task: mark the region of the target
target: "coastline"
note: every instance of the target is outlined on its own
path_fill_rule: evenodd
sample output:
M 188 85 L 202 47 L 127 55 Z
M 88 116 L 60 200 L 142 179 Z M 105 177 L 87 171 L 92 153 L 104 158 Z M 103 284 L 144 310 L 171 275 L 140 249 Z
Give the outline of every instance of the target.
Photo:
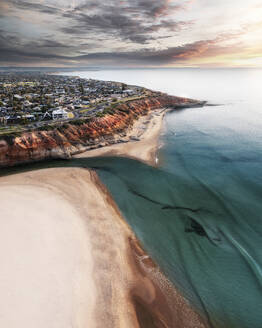
M 18 131 L 10 133 L 4 132 L 0 138 L 0 167 L 8 167 L 53 159 L 69 159 L 73 156 L 91 150 L 122 143 L 125 144 L 130 141 L 136 141 L 140 138 L 132 135 L 128 136 L 129 132 L 139 119 L 155 112 L 159 113 L 166 108 L 173 110 L 188 107 L 203 107 L 206 102 L 191 99 L 172 96 L 160 93 L 154 93 L 150 96 L 139 99 L 128 100 L 122 103 L 113 105 L 113 108 L 109 108 L 99 115 L 64 121 L 57 121 L 54 124 L 31 128 L 25 131 Z M 146 129 L 145 125 L 141 130 Z M 148 124 L 144 121 L 144 125 Z
M 122 156 L 131 158 L 142 161 L 150 165 L 155 166 L 157 163 L 156 154 L 158 147 L 159 136 L 162 128 L 162 123 L 165 115 L 168 109 L 158 109 L 156 110 L 152 110 L 151 112 L 144 116 L 139 117 L 136 121 L 126 132 L 125 138 L 119 135 L 116 137 L 115 144 L 105 146 L 99 145 L 94 149 L 90 149 L 84 152 L 82 152 L 71 157 L 78 158 L 84 157 L 115 156 Z
M 42 188 L 43 192 L 50 191 L 61 200 L 67 209 L 70 204 L 76 214 L 74 220 L 84 225 L 82 232 L 87 240 L 89 247 L 90 258 L 89 265 L 85 268 L 74 267 L 82 277 L 86 275 L 86 278 L 78 282 L 69 280 L 65 284 L 71 283 L 73 290 L 78 284 L 78 290 L 82 290 L 82 284 L 89 291 L 88 295 L 81 293 L 77 296 L 76 303 L 71 305 L 75 310 L 71 315 L 80 327 L 103 327 L 107 321 L 107 328 L 124 327 L 150 327 L 202 328 L 206 326 L 198 315 L 161 272 L 157 266 L 144 251 L 131 229 L 122 217 L 114 201 L 94 171 L 76 168 L 64 168 L 62 169 L 46 169 L 12 176 L 2 177 L 0 183 L 0 196 L 4 192 L 6 186 L 29 187 L 31 196 L 35 194 L 36 188 Z M 144 161 L 152 165 L 156 164 L 155 156 L 164 113 L 163 108 L 162 111 L 157 110 L 139 118 L 127 132 L 126 137 L 132 141 L 116 144 L 82 153 L 75 157 L 108 156 L 125 156 Z M 60 212 L 61 207 L 55 204 L 49 208 L 50 212 Z M 36 214 L 37 207 L 32 203 L 28 212 Z M 17 210 L 22 212 L 24 204 L 18 202 Z M 77 304 L 81 304 L 81 316 Z M 86 313 L 82 312 L 85 303 Z M 62 270 L 66 270 L 67 262 Z M 42 234 L 41 230 L 35 233 Z M 63 314 L 68 317 L 68 312 Z M 30 326 L 25 321 L 24 325 Z

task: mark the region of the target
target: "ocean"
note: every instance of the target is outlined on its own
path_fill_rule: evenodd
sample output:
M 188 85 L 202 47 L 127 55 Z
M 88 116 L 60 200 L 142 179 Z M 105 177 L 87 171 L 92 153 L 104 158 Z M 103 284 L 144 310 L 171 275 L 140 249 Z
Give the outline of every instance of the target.
M 96 169 L 100 177 L 111 193 L 123 215 L 134 231 L 146 250 L 159 265 L 165 274 L 183 294 L 207 319 L 211 327 L 222 328 L 262 328 L 262 322 L 262 127 L 262 70 L 245 69 L 129 69 L 127 70 L 111 70 L 64 73 L 68 75 L 75 75 L 85 78 L 120 81 L 130 84 L 139 85 L 178 96 L 188 97 L 207 101 L 215 106 L 179 110 L 169 113 L 165 116 L 158 154 L 158 167 L 154 168 L 134 160 L 116 157 L 78 160 L 79 164 L 87 165 Z

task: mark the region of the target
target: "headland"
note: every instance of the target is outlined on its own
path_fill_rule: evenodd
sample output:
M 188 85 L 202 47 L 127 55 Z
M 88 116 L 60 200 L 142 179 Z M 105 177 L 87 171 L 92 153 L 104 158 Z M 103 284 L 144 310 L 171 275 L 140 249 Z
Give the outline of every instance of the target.
M 2 240 L 4 244 L 13 245 L 5 254 L 7 269 L 11 271 L 16 283 L 14 287 L 12 278 L 4 285 L 7 290 L 19 290 L 27 284 L 27 294 L 14 293 L 0 299 L 1 308 L 5 309 L 2 326 L 10 326 L 10 320 L 14 320 L 14 326 L 23 325 L 28 327 L 39 326 L 52 327 L 51 322 L 55 321 L 64 327 L 106 327 L 138 327 L 149 328 L 176 327 L 180 328 L 206 327 L 202 319 L 164 276 L 159 268 L 146 253 L 130 228 L 122 217 L 114 201 L 93 170 L 75 168 L 60 168 L 35 171 L 2 177 L 0 181 L 0 197 L 5 218 L 0 225 L 5 225 L 8 232 Z M 0 157 L 1 166 L 10 166 L 48 159 L 112 155 L 132 157 L 153 164 L 163 117 L 168 108 L 203 106 L 203 102 L 155 93 L 139 99 L 128 100 L 117 104 L 112 112 L 107 112 L 103 115 L 64 122 L 59 122 L 46 129 L 46 125 L 13 135 L 4 135 L 1 140 Z M 11 316 L 10 309 L 16 305 L 22 304 L 19 322 Z M 10 262 L 11 252 L 15 258 L 26 258 L 25 262 Z M 37 254 L 41 254 L 43 260 L 37 259 Z M 37 301 L 33 304 L 34 297 Z M 30 317 L 34 313 L 35 317 Z

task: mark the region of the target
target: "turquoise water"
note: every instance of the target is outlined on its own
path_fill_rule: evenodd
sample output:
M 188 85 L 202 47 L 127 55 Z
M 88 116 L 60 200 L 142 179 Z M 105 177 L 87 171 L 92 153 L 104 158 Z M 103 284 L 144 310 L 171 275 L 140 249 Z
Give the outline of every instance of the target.
M 108 187 L 126 218 L 147 250 L 158 263 L 166 274 L 172 281 L 197 308 L 208 317 L 212 326 L 217 327 L 261 327 L 262 320 L 261 305 L 262 296 L 261 291 L 261 230 L 260 218 L 261 208 L 259 196 L 259 185 L 251 189 L 250 182 L 244 181 L 239 183 L 224 176 L 227 181 L 223 183 L 223 193 L 212 186 L 212 180 L 209 184 L 200 177 L 184 177 L 182 170 L 177 174 L 169 173 L 165 170 L 151 168 L 143 164 L 131 160 L 111 158 L 94 160 L 87 165 L 98 169 L 99 175 Z M 218 176 L 213 176 L 214 183 Z
M 138 162 L 122 159 L 101 160 L 94 165 L 100 167 L 99 174 L 112 193 L 122 212 L 147 250 L 155 259 L 167 275 L 180 289 L 206 316 L 213 327 L 262 328 L 262 226 L 261 222 L 262 210 L 261 200 L 262 194 L 262 98 L 260 89 L 262 84 L 262 70 L 139 70 L 130 72 L 120 71 L 115 73 L 113 77 L 128 83 L 139 84 L 173 94 L 208 100 L 221 106 L 184 110 L 167 115 L 159 153 L 159 169 L 152 169 Z M 95 78 L 110 79 L 111 71 L 93 73 Z
M 201 109 L 188 109 L 167 115 L 161 141 L 163 145 L 159 152 L 159 169 L 153 169 L 134 161 L 123 159 L 100 160 L 92 164 L 98 168 L 99 175 L 111 191 L 123 214 L 147 250 L 151 254 L 174 284 L 179 287 L 186 297 L 204 313 L 213 327 L 262 328 L 262 216 L 262 96 L 261 92 L 262 78 L 262 70 L 249 69 L 217 70 L 179 69 L 161 70 L 129 70 L 76 73 L 78 75 L 108 80 L 116 79 L 127 83 L 138 84 L 172 94 L 207 100 L 220 106 Z
M 174 70 L 151 70 L 83 72 L 75 74 L 87 77 L 121 81 L 141 85 L 173 94 L 207 100 L 220 106 L 181 110 L 166 115 L 159 153 L 159 168 L 153 168 L 137 161 L 121 158 L 103 158 L 75 160 L 70 162 L 54 162 L 47 165 L 59 165 L 88 166 L 96 169 L 99 175 L 110 191 L 124 216 L 144 246 L 169 278 L 182 292 L 206 317 L 212 327 L 229 328 L 262 328 L 262 207 L 261 203 L 262 193 L 262 96 L 260 91 L 262 83 L 262 70 Z

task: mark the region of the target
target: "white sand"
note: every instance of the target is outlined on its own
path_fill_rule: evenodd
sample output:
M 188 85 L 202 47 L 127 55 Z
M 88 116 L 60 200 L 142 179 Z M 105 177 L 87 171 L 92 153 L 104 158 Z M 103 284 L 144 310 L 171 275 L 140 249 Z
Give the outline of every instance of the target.
M 90 276 L 93 268 L 89 242 L 83 223 L 72 206 L 58 195 L 51 191 L 36 186 L 20 185 L 15 186 L 11 185 L 7 186 L 0 185 L 0 203 L 1 209 L 0 232 L 0 258 L 1 262 L 0 279 L 0 327 L 7 328 L 51 328 L 94 327 L 89 324 L 95 301 L 95 293 L 94 284 Z
M 142 252 L 136 253 L 130 245 L 130 240 L 137 244 L 133 233 L 122 218 L 110 196 L 100 182 L 95 173 L 84 169 L 72 168 L 33 171 L 0 178 L 0 259 L 1 263 L 0 278 L 0 328 L 139 328 L 133 296 L 139 297 L 149 311 L 161 321 L 161 327 L 194 328 L 203 328 L 198 317 L 183 299 L 169 284 L 159 271 L 150 264 L 149 258 Z M 129 132 L 129 135 L 139 136 L 140 140 L 85 152 L 79 156 L 117 155 L 133 157 L 154 164 L 158 138 L 162 123 L 163 113 L 153 113 L 153 119 L 148 122 L 148 117 L 142 117 Z
M 108 200 L 107 195 L 102 192 L 91 173 L 86 169 L 63 168 L 61 169 L 48 169 L 8 176 L 0 178 L 0 204 L 1 208 L 0 227 L 0 258 L 1 262 L 0 279 L 0 327 L 17 328 L 117 328 L 138 328 L 135 312 L 129 301 L 130 287 L 138 278 L 134 275 L 128 259 L 130 254 L 126 251 L 129 230 Z

